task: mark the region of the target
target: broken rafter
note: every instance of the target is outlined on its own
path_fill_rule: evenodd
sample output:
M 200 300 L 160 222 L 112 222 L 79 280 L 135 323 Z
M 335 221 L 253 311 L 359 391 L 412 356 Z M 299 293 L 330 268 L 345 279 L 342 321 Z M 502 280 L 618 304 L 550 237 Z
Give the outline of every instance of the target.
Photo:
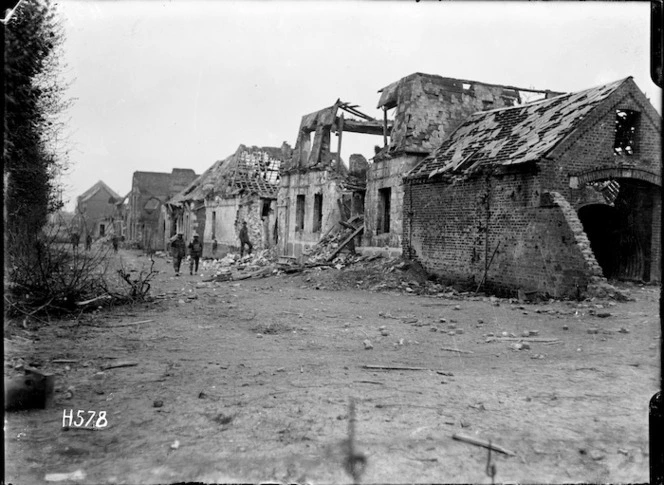
M 344 120 L 343 130 L 349 132 L 366 134 L 377 135 L 384 135 L 384 123 L 376 120 L 367 121 L 348 119 Z M 388 131 L 392 128 L 394 122 L 388 122 Z
M 337 106 L 341 109 L 347 112 L 364 119 L 368 121 L 374 121 L 375 119 L 367 115 L 356 109 L 359 106 L 355 105 L 351 105 L 348 103 L 344 103 L 342 102 Z
M 363 225 L 359 227 L 345 240 L 339 246 L 327 259 L 327 261 L 329 261 L 333 260 L 342 249 L 347 245 L 358 235 L 364 230 L 364 226 Z

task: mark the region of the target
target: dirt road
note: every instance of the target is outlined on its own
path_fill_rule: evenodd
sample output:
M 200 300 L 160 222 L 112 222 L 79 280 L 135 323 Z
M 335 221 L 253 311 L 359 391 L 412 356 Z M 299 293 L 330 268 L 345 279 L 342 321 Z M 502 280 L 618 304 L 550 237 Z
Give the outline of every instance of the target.
M 366 278 L 359 273 L 331 270 L 222 283 L 201 283 L 201 276 L 175 276 L 165 259 L 158 259 L 154 293 L 162 298 L 149 304 L 106 311 L 36 329 L 5 328 L 5 375 L 11 375 L 18 363 L 30 364 L 57 374 L 56 404 L 48 410 L 6 414 L 6 480 L 17 485 L 64 478 L 54 474 L 80 471 L 78 483 L 269 482 L 351 483 L 344 466 L 350 397 L 356 399 L 355 449 L 367 459 L 360 483 L 492 483 L 486 472 L 487 449 L 451 439 L 455 432 L 492 442 L 514 452 L 513 456 L 492 452 L 496 482 L 642 482 L 648 480 L 648 400 L 658 390 L 660 339 L 658 287 L 626 286 L 637 301 L 620 303 L 607 300 L 521 304 L 494 298 L 420 296 L 403 291 L 332 290 L 335 281 Z M 63 411 L 105 411 L 109 426 L 99 430 L 63 429 Z M 117 257 L 136 268 L 146 264 L 146 258 L 122 250 Z M 420 370 L 375 370 L 364 365 L 420 368 Z M 129 361 L 138 365 L 103 370 L 110 364 Z M 515 340 L 530 331 L 530 340 Z

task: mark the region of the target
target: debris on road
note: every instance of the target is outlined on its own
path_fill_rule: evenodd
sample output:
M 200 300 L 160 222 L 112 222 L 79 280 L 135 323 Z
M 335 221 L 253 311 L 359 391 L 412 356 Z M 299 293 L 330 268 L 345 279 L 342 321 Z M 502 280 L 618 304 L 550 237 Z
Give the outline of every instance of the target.
M 511 456 L 515 456 L 516 453 L 502 447 L 491 442 L 458 433 L 455 433 L 452 437 L 453 439 L 471 444 L 482 447 Z
M 68 473 L 53 473 L 45 475 L 44 480 L 48 482 L 73 481 L 78 481 L 83 480 L 87 477 L 83 470 L 78 470 Z
M 401 370 L 422 371 L 429 370 L 429 369 L 422 367 L 395 366 L 368 365 L 360 366 L 365 369 L 376 370 Z
M 441 350 L 454 352 L 468 354 L 472 354 L 475 352 L 471 351 L 463 350 L 447 347 L 441 347 Z
M 119 362 L 110 364 L 102 366 L 102 370 L 106 370 L 115 368 L 130 367 L 137 366 L 139 362 L 131 361 L 121 361 Z
M 369 350 L 373 349 L 373 346 L 370 340 L 367 339 L 363 341 L 363 343 L 365 350 Z

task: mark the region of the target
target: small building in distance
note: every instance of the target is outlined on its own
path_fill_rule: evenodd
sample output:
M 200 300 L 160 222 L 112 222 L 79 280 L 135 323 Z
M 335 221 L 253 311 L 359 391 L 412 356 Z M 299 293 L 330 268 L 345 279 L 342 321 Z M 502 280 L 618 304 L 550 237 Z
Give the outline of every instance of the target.
M 73 231 L 77 231 L 84 241 L 87 235 L 91 235 L 94 238 L 104 237 L 113 231 L 113 218 L 115 211 L 115 204 L 121 197 L 106 184 L 100 180 L 84 193 L 77 197 Z
M 126 211 L 126 239 L 149 251 L 165 249 L 164 242 L 165 221 L 161 217 L 163 204 L 174 195 L 180 191 L 196 178 L 196 173 L 191 169 L 174 168 L 171 173 L 135 171 L 132 178 L 132 187 L 128 197 Z

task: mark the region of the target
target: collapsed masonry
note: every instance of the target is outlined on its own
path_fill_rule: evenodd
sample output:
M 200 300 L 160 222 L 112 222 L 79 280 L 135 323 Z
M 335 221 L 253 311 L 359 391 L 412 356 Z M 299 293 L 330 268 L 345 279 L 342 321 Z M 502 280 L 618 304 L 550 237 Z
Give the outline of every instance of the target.
M 386 120 L 378 121 L 360 112 L 357 107 L 337 100 L 332 106 L 304 116 L 301 122 L 292 158 L 287 164 L 282 165 L 278 204 L 279 222 L 279 254 L 284 256 L 299 257 L 326 236 L 339 230 L 339 223 L 363 214 L 367 171 L 370 165 L 363 155 L 351 154 L 348 169 L 340 156 L 343 133 L 350 132 L 384 136 L 384 141 L 392 124 Z M 337 152 L 331 152 L 331 133 L 337 133 Z
M 178 232 L 183 233 L 185 240 L 190 241 L 194 234 L 198 234 L 204 246 L 203 257 L 218 257 L 239 247 L 239 232 L 243 222 L 247 222 L 249 237 L 256 250 L 274 248 L 278 239 L 276 205 L 281 165 L 291 157 L 291 147 L 285 142 L 281 147 L 261 147 L 240 145 L 234 154 L 217 162 L 182 191 L 169 200 L 165 207 L 167 224 L 166 233 L 171 237 Z

